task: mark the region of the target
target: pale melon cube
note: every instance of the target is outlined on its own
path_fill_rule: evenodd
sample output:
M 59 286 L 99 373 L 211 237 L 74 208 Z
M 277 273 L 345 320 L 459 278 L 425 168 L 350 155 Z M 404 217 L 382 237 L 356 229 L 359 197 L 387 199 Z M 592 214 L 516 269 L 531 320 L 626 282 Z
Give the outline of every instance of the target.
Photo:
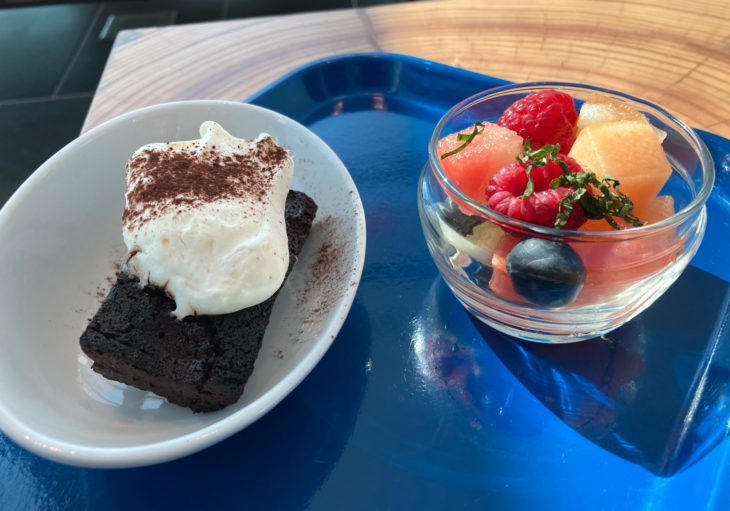
M 501 228 L 489 221 L 488 221 L 473 228 L 473 234 L 465 237 L 455 231 L 442 220 L 438 219 L 444 239 L 461 252 L 468 255 L 473 259 L 487 266 L 491 266 L 493 254 L 496 247 L 504 232 Z
M 658 194 L 671 175 L 672 170 L 661 146 L 648 123 L 643 121 L 622 121 L 593 124 L 581 130 L 569 155 L 577 160 L 584 170 L 594 172 L 599 180 L 609 175 L 621 181 L 620 191 L 629 195 L 637 210 L 647 206 Z
M 644 115 L 625 103 L 620 102 L 601 94 L 591 94 L 581 108 L 577 124 L 577 128 L 582 129 L 591 125 L 599 123 L 623 121 L 623 120 L 644 121 L 650 125 L 660 143 L 662 143 L 666 137 L 667 133 L 651 125 Z

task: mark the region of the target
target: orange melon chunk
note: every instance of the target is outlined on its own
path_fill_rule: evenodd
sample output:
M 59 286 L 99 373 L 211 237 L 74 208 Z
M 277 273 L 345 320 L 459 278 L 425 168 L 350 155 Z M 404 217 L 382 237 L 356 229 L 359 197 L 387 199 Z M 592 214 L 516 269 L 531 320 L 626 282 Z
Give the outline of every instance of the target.
M 592 124 L 581 130 L 569 155 L 577 160 L 586 171 L 594 172 L 600 181 L 607 175 L 614 177 L 620 181 L 620 190 L 629 196 L 637 210 L 646 207 L 659 193 L 673 171 L 648 121 L 624 121 Z

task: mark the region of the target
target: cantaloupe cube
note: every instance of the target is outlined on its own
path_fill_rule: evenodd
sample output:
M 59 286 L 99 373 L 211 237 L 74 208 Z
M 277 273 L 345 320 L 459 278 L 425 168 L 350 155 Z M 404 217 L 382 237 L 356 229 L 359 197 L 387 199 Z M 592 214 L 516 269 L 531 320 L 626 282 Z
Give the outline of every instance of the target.
M 620 191 L 628 195 L 637 210 L 645 207 L 657 196 L 671 174 L 672 170 L 661 146 L 648 123 L 644 121 L 621 121 L 592 124 L 581 130 L 569 155 L 577 160 L 586 171 L 594 172 L 599 180 L 608 175 L 613 176 L 621 182 Z
M 674 203 L 674 198 L 671 196 L 659 196 L 654 199 L 644 208 L 635 211 L 635 215 L 641 220 L 646 222 L 650 225 L 670 217 L 675 214 Z

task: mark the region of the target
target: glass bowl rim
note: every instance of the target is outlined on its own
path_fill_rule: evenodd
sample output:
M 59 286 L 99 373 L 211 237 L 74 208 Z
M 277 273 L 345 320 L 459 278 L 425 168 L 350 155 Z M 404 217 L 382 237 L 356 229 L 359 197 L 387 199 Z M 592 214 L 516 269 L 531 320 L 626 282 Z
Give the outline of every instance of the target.
M 509 225 L 528 232 L 533 232 L 542 236 L 583 238 L 589 240 L 595 240 L 600 238 L 625 240 L 643 237 L 676 226 L 693 215 L 703 207 L 713 188 L 715 176 L 714 164 L 708 148 L 691 127 L 662 108 L 650 102 L 625 93 L 595 86 L 566 82 L 525 82 L 505 85 L 480 92 L 458 103 L 446 112 L 436 125 L 429 141 L 429 163 L 442 185 L 455 197 L 482 215 L 499 223 Z M 455 115 L 470 105 L 507 91 L 514 92 L 534 92 L 556 87 L 570 88 L 598 92 L 627 99 L 645 105 L 663 115 L 685 132 L 699 148 L 698 156 L 706 178 L 702 186 L 690 203 L 684 208 L 670 217 L 650 225 L 624 230 L 598 231 L 574 231 L 545 227 L 514 219 L 493 210 L 469 197 L 450 180 L 441 166 L 437 148 L 440 134 Z

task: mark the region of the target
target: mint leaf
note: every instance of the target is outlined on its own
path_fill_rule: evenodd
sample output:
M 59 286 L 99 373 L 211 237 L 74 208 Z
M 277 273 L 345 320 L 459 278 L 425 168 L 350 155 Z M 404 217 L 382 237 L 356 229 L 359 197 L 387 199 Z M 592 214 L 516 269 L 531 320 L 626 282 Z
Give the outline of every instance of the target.
M 525 191 L 522 196 L 519 197 L 524 199 L 528 197 L 533 193 L 534 189 L 534 183 L 531 177 L 530 172 L 529 170 L 525 171 L 527 172 L 528 182 Z
M 555 228 L 559 229 L 568 222 L 567 220 L 573 210 L 574 204 L 579 201 L 585 194 L 587 190 L 583 187 L 572 192 L 568 192 L 559 203 L 558 209 L 558 213 L 555 224 Z
M 441 160 L 458 153 L 468 146 L 474 139 L 479 134 L 483 133 L 484 129 L 479 132 L 478 127 L 484 127 L 484 124 L 478 121 L 474 125 L 474 129 L 472 133 L 468 135 L 459 133 L 457 136 L 457 141 L 464 141 L 465 143 L 459 147 L 451 151 L 440 156 Z
M 577 187 L 576 191 L 566 195 L 559 205 L 565 206 L 565 211 L 572 210 L 572 205 L 579 200 L 585 216 L 590 220 L 596 220 L 605 219 L 609 225 L 615 229 L 621 229 L 613 217 L 620 218 L 635 227 L 646 225 L 633 214 L 633 204 L 627 195 L 619 191 L 620 182 L 611 176 L 606 176 L 603 180 L 599 181 L 594 173 L 590 172 L 566 174 L 561 179 L 561 184 Z M 602 193 L 595 195 L 589 191 L 588 185 L 591 185 Z M 558 220 L 563 219 L 561 211 L 556 220 L 556 228 L 560 228 Z M 577 191 L 584 191 L 585 193 L 578 194 Z
M 524 151 L 516 155 L 516 160 L 523 164 L 526 164 L 525 171 L 527 175 L 528 182 L 524 193 L 519 197 L 523 199 L 527 198 L 534 192 L 534 184 L 531 175 L 531 169 L 549 165 L 549 160 L 560 161 L 557 157 L 560 148 L 559 144 L 553 145 L 546 145 L 534 152 L 531 148 L 529 137 L 525 139 Z

